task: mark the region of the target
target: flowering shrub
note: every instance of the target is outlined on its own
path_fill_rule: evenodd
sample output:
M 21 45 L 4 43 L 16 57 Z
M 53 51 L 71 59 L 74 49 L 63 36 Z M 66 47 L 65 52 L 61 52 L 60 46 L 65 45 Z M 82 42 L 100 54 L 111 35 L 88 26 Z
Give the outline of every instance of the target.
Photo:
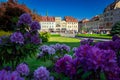
M 12 74 L 10 71 L 2 70 L 0 72 L 0 80 L 25 80 L 25 79 L 21 77 L 19 73 L 17 71 L 13 71 Z
M 54 78 L 50 76 L 50 72 L 46 69 L 47 68 L 42 66 L 40 67 L 34 71 L 33 75 L 31 75 L 32 77 L 28 76 L 29 75 L 29 68 L 27 64 L 26 63 L 22 63 L 17 66 L 15 71 L 10 71 L 12 70 L 8 68 L 10 67 L 8 67 L 4 69 L 0 70 L 0 80 L 25 80 L 28 78 L 26 77 L 30 77 L 29 80 L 54 80 Z
M 63 54 L 70 52 L 70 47 L 65 44 L 60 44 L 58 43 L 54 45 L 49 45 L 52 47 L 56 50 L 56 53 L 63 55 L 61 54 L 65 55 Z
M 55 66 L 55 70 L 59 73 L 65 73 L 66 75 L 73 76 L 75 73 L 76 75 L 76 68 L 74 64 L 73 66 L 72 56 L 68 55 L 65 55 L 65 56 L 61 58 L 56 62 Z
M 49 74 L 50 74 L 48 70 L 44 67 L 39 67 L 38 69 L 34 71 L 34 80 L 49 80 L 49 76 L 50 78 Z
M 23 63 L 19 64 L 16 68 L 16 71 L 21 74 L 21 75 L 26 76 L 29 74 L 29 69 L 27 64 Z
M 75 53 L 77 49 L 77 47 L 73 47 L 72 49 L 73 53 Z
M 120 37 L 118 35 L 114 35 L 112 38 L 113 42 L 114 41 L 118 39 L 119 41 Z
M 77 48 L 74 55 L 76 56 L 73 58 L 69 56 L 66 55 L 58 60 L 57 61 L 55 64 L 55 68 L 56 72 L 65 74 L 66 75 L 72 79 L 73 80 L 77 80 L 78 78 L 81 79 L 86 79 L 88 80 L 90 79 L 97 80 L 95 79 L 100 80 L 98 79 L 103 78 L 109 80 L 119 80 L 120 78 L 119 76 L 120 72 L 120 67 L 119 67 L 116 59 L 117 59 L 116 53 L 112 50 L 103 50 L 94 46 L 91 46 L 87 44 L 85 45 L 83 45 Z
M 38 22 L 34 21 L 32 21 L 31 16 L 29 14 L 25 13 L 23 14 L 19 17 L 19 18 L 18 22 L 16 26 L 16 31 L 14 33 L 7 37 L 4 37 L 0 38 L 1 43 L 0 46 L 0 50 L 1 54 L 0 55 L 0 64 L 3 65 L 4 63 L 8 63 L 12 64 L 12 68 L 13 68 L 18 64 L 24 59 L 37 53 L 38 48 L 41 42 L 41 38 L 40 40 L 38 33 L 39 35 L 38 31 L 40 28 L 40 26 Z
M 11 42 L 20 43 L 18 44 L 23 44 L 24 40 L 24 39 L 23 35 L 19 32 L 16 32 L 12 34 L 10 38 Z
M 48 46 L 46 45 L 41 46 L 40 48 L 40 52 L 37 57 L 38 58 L 44 58 L 44 60 L 49 59 L 54 61 L 55 58 L 55 60 L 58 59 L 60 57 L 61 57 L 65 54 L 69 52 L 70 52 L 70 47 L 64 44 L 60 44 L 56 43 L 58 44 Z
M 85 45 L 86 44 L 93 45 L 93 39 L 91 38 L 87 39 L 85 39 L 80 41 L 80 45 Z

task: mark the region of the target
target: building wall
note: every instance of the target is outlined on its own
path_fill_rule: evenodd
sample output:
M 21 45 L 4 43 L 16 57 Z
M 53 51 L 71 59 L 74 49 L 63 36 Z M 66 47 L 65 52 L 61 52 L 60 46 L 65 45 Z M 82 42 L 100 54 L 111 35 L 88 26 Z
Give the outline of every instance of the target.
M 66 22 L 64 19 L 63 21 L 61 17 L 55 17 L 55 21 L 54 22 L 46 21 L 48 20 L 44 21 L 40 21 L 41 29 L 41 31 L 50 31 L 51 29 L 55 32 L 65 32 L 67 29 L 69 31 L 70 30 L 78 32 L 78 22 L 73 22 L 75 21 L 71 22 Z
M 67 30 L 71 30 L 79 32 L 78 31 L 78 22 L 67 22 L 66 24 L 67 26 Z
M 55 22 L 40 22 L 42 32 L 43 31 L 55 30 L 56 24 Z

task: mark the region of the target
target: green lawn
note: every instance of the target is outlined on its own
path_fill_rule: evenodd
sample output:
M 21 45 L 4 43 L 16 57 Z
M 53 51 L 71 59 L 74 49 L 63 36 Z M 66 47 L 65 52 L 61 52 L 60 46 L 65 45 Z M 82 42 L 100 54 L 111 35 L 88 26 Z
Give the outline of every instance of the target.
M 107 39 L 111 39 L 113 37 L 107 34 L 79 34 L 76 36 L 82 37 L 95 38 L 100 38 Z
M 72 47 L 76 47 L 79 46 L 80 40 L 78 39 L 65 37 L 56 36 L 52 36 L 49 41 L 50 42 L 45 43 L 46 45 L 57 44 L 55 43 L 65 44 L 71 47 L 72 49 Z
M 65 44 L 71 47 L 72 49 L 72 47 L 76 47 L 79 46 L 80 42 L 80 40 L 78 39 L 73 38 L 61 37 L 58 35 L 53 35 L 55 36 L 51 36 L 50 41 L 46 43 L 42 44 L 45 45 L 43 44 L 49 45 L 59 43 L 61 44 Z M 36 58 L 36 56 L 32 57 L 34 58 L 30 58 L 26 59 L 25 63 L 26 62 L 27 62 L 29 66 L 31 71 L 33 72 L 37 67 L 41 66 L 52 67 L 53 65 L 52 61 L 48 60 L 44 62 L 39 59 L 38 61 Z

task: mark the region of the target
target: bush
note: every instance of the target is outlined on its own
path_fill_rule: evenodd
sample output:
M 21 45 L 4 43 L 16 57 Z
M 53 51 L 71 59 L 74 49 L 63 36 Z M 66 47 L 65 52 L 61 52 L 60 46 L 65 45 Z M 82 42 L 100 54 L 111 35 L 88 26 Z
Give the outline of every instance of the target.
M 38 49 L 38 48 L 40 45 L 41 41 L 38 34 L 38 29 L 40 29 L 40 26 L 38 22 L 34 21 L 32 21 L 31 16 L 28 14 L 24 13 L 24 14 L 20 16 L 18 23 L 16 26 L 17 28 L 16 32 L 15 32 L 9 36 L 6 36 L 0 37 L 0 53 L 1 51 L 0 56 L 0 67 L 4 66 L 3 65 L 8 63 L 11 64 L 13 69 L 14 69 L 17 64 L 18 64 L 26 58 L 28 57 L 32 57 L 33 55 L 37 53 Z
M 9 31 L 14 31 L 14 28 L 17 22 L 19 16 L 24 13 L 31 13 L 31 9 L 30 11 L 26 6 L 19 4 L 18 3 L 13 1 L 13 0 L 12 1 L 8 0 L 8 2 L 4 2 L 0 4 L 0 30 Z
M 40 38 L 41 38 L 43 43 L 46 42 L 48 42 L 50 38 L 50 33 L 48 32 L 40 32 Z
M 112 34 L 110 35 L 115 35 L 116 34 L 120 35 L 120 22 L 117 22 L 112 28 L 110 33 Z

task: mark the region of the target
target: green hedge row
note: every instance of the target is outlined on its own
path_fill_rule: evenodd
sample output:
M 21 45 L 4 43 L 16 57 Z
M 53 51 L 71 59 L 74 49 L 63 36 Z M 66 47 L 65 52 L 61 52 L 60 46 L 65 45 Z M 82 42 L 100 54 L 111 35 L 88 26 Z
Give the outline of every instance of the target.
M 113 37 L 107 34 L 78 34 L 75 36 L 79 37 L 83 37 L 92 38 L 98 38 L 107 39 L 111 39 Z

